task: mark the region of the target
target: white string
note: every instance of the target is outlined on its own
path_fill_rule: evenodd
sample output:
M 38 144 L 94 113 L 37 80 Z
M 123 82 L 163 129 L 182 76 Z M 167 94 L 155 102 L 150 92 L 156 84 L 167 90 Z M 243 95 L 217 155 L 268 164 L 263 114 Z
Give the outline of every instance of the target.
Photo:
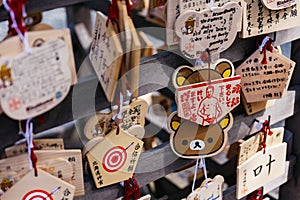
M 262 120 L 258 121 L 257 126 L 256 124 L 256 128 L 258 131 L 262 129 L 263 127 L 263 125 L 264 121 L 260 121 Z
M 262 51 L 263 51 L 263 48 L 269 40 L 271 38 L 268 36 L 266 36 L 263 40 L 260 46 L 259 45 L 259 50 Z
M 30 170 L 34 169 L 33 168 L 33 164 L 31 158 L 31 149 L 34 147 L 33 142 L 33 125 L 30 118 L 26 122 L 26 130 L 24 134 L 25 139 L 26 139 L 28 151 L 28 158 L 30 165 Z
M 200 164 L 199 168 L 202 168 L 204 173 L 206 183 L 205 186 L 207 189 L 208 185 L 208 181 L 207 172 L 205 160 L 204 158 L 201 158 Z
M 197 171 L 200 168 L 202 168 L 204 173 L 205 181 L 206 181 L 205 186 L 207 189 L 208 185 L 208 179 L 206 166 L 205 159 L 203 158 L 199 159 L 197 159 L 195 167 L 193 181 L 192 188 L 192 192 L 194 192 L 196 179 Z M 200 159 L 200 164 L 199 162 Z
M 198 58 L 195 62 L 194 66 L 204 66 L 204 63 L 201 58 Z
M 199 159 L 197 159 L 194 172 L 194 175 L 192 187 L 192 192 L 194 192 L 195 185 L 197 172 L 199 163 Z
M 121 92 L 120 93 L 120 105 L 118 105 L 119 107 L 119 112 L 111 118 L 114 120 L 117 119 L 115 118 L 122 119 L 122 114 L 123 100 L 123 96 Z
M 7 3 L 7 0 L 3 0 L 2 2 L 5 8 L 9 13 L 12 21 L 13 22 L 12 26 L 16 31 L 18 35 L 22 41 L 24 45 L 25 49 L 25 50 L 29 55 L 31 52 L 31 51 L 28 40 L 27 32 L 24 33 L 24 36 L 18 27 L 15 17 L 15 13 L 13 11 L 9 6 Z M 24 16 L 25 15 L 26 16 L 25 6 L 23 6 L 23 7 L 22 15 Z M 22 22 L 22 25 L 25 26 L 24 22 Z

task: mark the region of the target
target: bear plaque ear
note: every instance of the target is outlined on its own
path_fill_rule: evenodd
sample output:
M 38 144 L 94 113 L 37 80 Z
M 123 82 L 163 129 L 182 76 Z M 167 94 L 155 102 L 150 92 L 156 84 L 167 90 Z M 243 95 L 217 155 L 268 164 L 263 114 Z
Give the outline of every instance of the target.
M 177 111 L 172 113 L 171 114 L 168 119 L 168 123 L 169 129 L 170 130 L 174 132 L 176 132 L 180 126 L 181 124 L 181 118 L 177 115 Z
M 216 70 L 220 73 L 223 78 L 225 78 L 229 77 L 234 76 L 234 66 L 231 61 L 230 61 L 226 59 L 220 59 L 216 61 L 216 65 L 215 70 Z
M 177 88 L 184 85 L 184 84 L 186 80 L 193 72 L 193 71 L 190 67 L 186 66 L 182 66 L 178 68 L 174 71 L 173 76 L 173 85 L 176 89 Z
M 219 122 L 219 123 L 224 132 L 225 133 L 226 133 L 232 128 L 233 124 L 233 117 L 231 113 L 229 113 L 220 121 Z

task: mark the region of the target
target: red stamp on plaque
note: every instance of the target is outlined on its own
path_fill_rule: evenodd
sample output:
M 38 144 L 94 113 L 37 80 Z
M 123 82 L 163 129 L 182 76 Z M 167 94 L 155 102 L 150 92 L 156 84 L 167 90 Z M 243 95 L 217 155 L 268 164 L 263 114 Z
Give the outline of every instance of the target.
M 21 107 L 21 100 L 18 98 L 13 98 L 11 99 L 10 99 L 8 103 L 9 107 L 10 110 L 12 111 L 16 111 L 20 109 Z
M 235 76 L 233 77 L 225 78 L 221 79 L 213 80 L 209 82 L 203 82 L 180 87 L 177 94 L 178 104 L 178 115 L 181 117 L 201 125 L 204 126 L 214 124 L 221 120 L 224 116 L 237 106 L 240 102 L 240 86 L 241 76 Z M 193 96 L 189 95 L 194 93 L 197 94 L 197 101 L 192 101 L 192 97 Z M 193 109 L 190 108 L 193 107 Z

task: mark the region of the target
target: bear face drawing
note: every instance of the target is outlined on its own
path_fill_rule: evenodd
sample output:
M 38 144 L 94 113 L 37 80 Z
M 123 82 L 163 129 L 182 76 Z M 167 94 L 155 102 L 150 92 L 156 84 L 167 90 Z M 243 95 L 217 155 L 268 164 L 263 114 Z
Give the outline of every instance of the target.
M 188 34 L 192 34 L 194 32 L 195 20 L 191 15 L 185 22 L 185 25 L 182 29 L 182 33 L 188 35 Z
M 186 158 L 191 158 L 210 157 L 220 152 L 226 144 L 227 140 L 227 131 L 232 127 L 233 118 L 231 114 L 227 114 L 220 122 L 210 126 L 203 126 L 181 118 L 177 114 L 177 112 L 173 112 L 169 118 L 169 129 L 171 130 L 170 143 L 172 149 L 174 153 L 181 157 Z

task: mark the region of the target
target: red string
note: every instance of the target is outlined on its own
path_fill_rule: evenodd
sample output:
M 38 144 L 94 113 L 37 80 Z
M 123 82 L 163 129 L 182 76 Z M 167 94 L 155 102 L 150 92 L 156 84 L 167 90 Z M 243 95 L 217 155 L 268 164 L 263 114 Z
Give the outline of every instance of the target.
M 266 145 L 266 140 L 268 135 L 270 136 L 274 133 L 270 130 L 269 121 L 267 120 L 265 120 L 263 124 L 263 126 L 261 130 L 259 131 L 263 133 L 264 140 L 263 141 L 261 144 L 261 146 L 263 149 L 263 153 L 265 153 Z
M 253 192 L 248 196 L 247 200 L 263 200 L 263 190 L 261 189 L 259 189 Z
M 138 200 L 141 196 L 140 187 L 138 183 L 134 177 L 133 178 L 129 178 L 131 179 L 125 181 L 124 184 L 124 196 L 122 200 L 131 200 L 133 196 L 134 200 Z
M 116 21 L 118 19 L 119 15 L 118 7 L 117 2 L 117 0 L 112 0 L 112 4 L 109 7 L 109 13 L 108 18 L 106 24 L 107 27 L 109 22 L 110 21 Z
M 109 7 L 109 13 L 108 18 L 106 24 L 106 26 L 108 26 L 108 22 L 111 21 L 116 21 L 118 19 L 119 15 L 118 5 L 117 4 L 118 0 L 112 0 L 112 4 Z M 129 0 L 125 0 L 127 9 L 128 17 L 129 15 L 132 19 L 132 6 L 133 8 L 131 1 Z
M 267 64 L 267 59 L 266 52 L 267 50 L 271 52 L 273 52 L 274 49 L 272 45 L 273 40 L 270 37 L 269 39 L 264 46 L 261 53 L 263 53 L 263 59 L 261 63 L 263 64 Z M 256 41 L 256 45 L 258 49 L 259 47 L 262 43 L 264 39 L 267 36 L 265 35 L 261 36 L 259 36 Z
M 34 168 L 34 172 L 35 176 L 38 176 L 37 167 L 37 159 L 38 161 L 36 154 L 34 153 L 34 149 L 36 148 L 32 147 L 34 148 L 31 148 L 31 155 L 30 156 L 33 168 Z M 33 144 L 34 147 L 36 145 Z
M 267 134 L 271 136 L 273 133 L 270 128 L 269 123 L 268 119 L 267 121 L 266 119 L 263 124 L 263 126 L 261 130 L 259 130 L 265 134 Z
M 128 16 L 132 18 L 132 4 L 130 0 L 125 0 L 127 9 Z
M 36 155 L 34 151 L 35 149 L 35 145 L 33 141 L 33 127 L 32 122 L 29 121 L 31 120 L 27 120 L 26 127 L 26 131 L 25 136 L 27 141 L 28 155 L 30 152 L 30 155 L 29 155 L 32 166 L 32 167 L 34 170 L 35 177 L 36 176 L 38 176 L 37 166 L 37 162 L 38 160 Z
M 272 39 L 270 38 L 263 48 L 263 52 L 264 56 L 262 62 L 262 64 L 267 64 L 267 59 L 266 52 L 267 50 L 271 52 L 273 52 Z
M 23 21 L 23 9 L 27 2 L 26 0 L 7 0 L 7 3 L 10 8 L 14 13 L 16 22 L 17 22 L 17 26 L 22 34 L 23 36 L 27 30 L 26 27 L 25 23 Z M 8 28 L 9 28 L 8 33 L 9 36 L 17 35 L 17 33 L 14 26 L 13 27 L 13 22 L 11 17 L 9 15 L 8 23 L 9 21 Z

